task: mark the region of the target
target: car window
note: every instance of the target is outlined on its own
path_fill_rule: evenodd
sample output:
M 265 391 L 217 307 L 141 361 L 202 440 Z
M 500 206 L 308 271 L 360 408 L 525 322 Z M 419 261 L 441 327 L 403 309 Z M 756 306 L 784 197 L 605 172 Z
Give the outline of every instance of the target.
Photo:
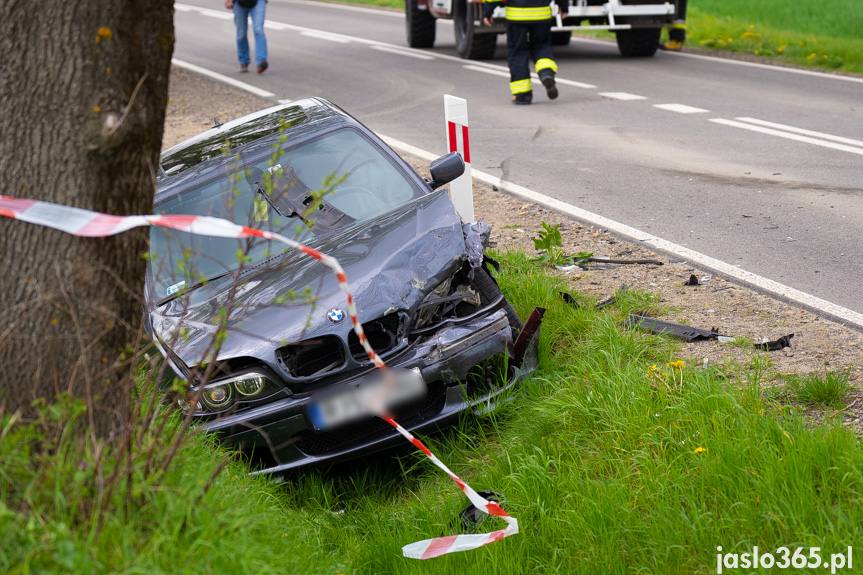
M 282 151 L 246 163 L 241 153 L 237 164 L 225 176 L 184 190 L 157 202 L 154 213 L 211 216 L 223 218 L 254 228 L 270 230 L 299 241 L 312 242 L 315 236 L 379 216 L 421 195 L 423 191 L 405 176 L 393 161 L 357 131 L 346 128 L 294 146 L 287 145 Z M 248 239 L 210 238 L 153 226 L 150 233 L 150 269 L 157 303 L 205 281 L 222 276 L 241 266 L 257 266 L 288 249 L 283 244 L 258 238 Z
M 421 193 L 401 172 L 391 160 L 359 133 L 351 129 L 344 129 L 287 150 L 274 161 L 269 158 L 253 165 L 259 172 L 272 174 L 273 199 L 291 201 L 287 196 L 298 195 L 298 191 L 290 188 L 298 186 L 300 190 L 310 190 L 319 194 L 325 205 L 329 204 L 353 220 L 361 220 L 380 215 L 416 197 Z M 328 179 L 336 185 L 326 186 Z

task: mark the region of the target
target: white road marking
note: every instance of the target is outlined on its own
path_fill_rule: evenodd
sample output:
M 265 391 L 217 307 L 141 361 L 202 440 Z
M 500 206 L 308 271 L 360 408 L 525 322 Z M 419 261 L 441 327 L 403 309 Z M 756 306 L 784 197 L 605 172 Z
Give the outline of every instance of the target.
M 826 79 L 863 83 L 863 78 L 833 74 L 802 69 L 792 68 L 768 64 L 735 60 L 713 56 L 698 55 L 684 52 L 676 52 L 664 51 L 662 56 L 683 57 L 703 60 L 715 63 L 719 63 L 764 69 L 780 72 L 819 77 Z M 604 46 L 618 51 L 615 41 L 606 41 L 581 37 L 577 35 L 573 35 L 573 41 L 578 42 Z
M 627 101 L 648 99 L 646 97 L 638 95 L 628 93 L 624 92 L 603 92 L 598 95 L 608 98 L 616 100 Z
M 333 35 L 317 31 L 312 31 L 308 30 L 300 32 L 302 36 L 344 44 L 352 42 L 350 40 L 340 35 Z
M 859 148 L 826 141 L 791 133 L 726 119 L 715 118 L 708 121 L 720 124 L 780 137 L 801 142 L 856 154 L 863 155 L 863 148 Z
M 377 45 L 373 45 L 369 48 L 382 52 L 405 56 L 423 60 L 435 60 L 434 56 L 428 54 L 420 53 L 411 50 L 390 48 L 389 46 Z
M 364 7 L 352 6 L 347 5 L 316 1 L 296 0 L 269 0 L 277 3 L 286 4 L 304 5 L 309 6 L 330 8 L 340 10 L 358 12 L 404 19 L 404 11 L 394 11 Z
M 699 108 L 681 104 L 657 104 L 653 106 L 653 107 L 673 112 L 684 114 L 707 113 L 709 110 Z
M 172 64 L 189 70 L 202 75 L 210 77 L 224 83 L 229 84 L 243 90 L 264 98 L 274 98 L 276 94 L 245 83 L 235 79 L 189 63 L 173 58 Z
M 185 12 L 199 12 L 203 15 L 214 18 L 224 20 L 233 20 L 233 13 L 228 10 L 219 11 L 176 3 L 174 7 L 176 11 Z
M 556 83 L 558 84 L 588 89 L 593 89 L 597 88 L 597 86 L 590 84 L 569 80 L 564 79 L 556 78 Z
M 497 70 L 493 68 L 489 67 L 472 65 L 463 65 L 464 69 L 503 77 L 510 78 L 510 73 L 507 71 Z
M 743 122 L 759 125 L 770 128 L 774 128 L 785 131 L 791 132 L 846 144 L 853 146 L 863 147 L 863 141 L 832 135 L 810 130 L 795 127 L 746 117 L 738 117 L 736 120 Z
M 830 315 L 844 323 L 863 328 L 863 314 L 851 310 L 753 273 L 642 231 L 521 186 L 472 168 L 473 177 L 489 185 L 495 186 L 517 196 L 569 215 L 578 219 L 609 230 L 660 250 L 673 254 L 699 266 L 707 268 L 791 301 Z M 392 138 L 378 134 L 389 146 L 403 153 L 411 154 L 428 161 L 435 159 L 436 155 Z

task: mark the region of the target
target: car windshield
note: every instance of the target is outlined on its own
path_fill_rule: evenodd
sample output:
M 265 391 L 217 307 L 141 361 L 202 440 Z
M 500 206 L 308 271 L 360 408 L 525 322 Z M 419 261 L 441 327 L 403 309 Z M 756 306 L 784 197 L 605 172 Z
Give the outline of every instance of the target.
M 343 229 L 361 221 L 376 217 L 420 196 L 423 191 L 407 178 L 393 161 L 356 130 L 345 128 L 292 147 L 288 146 L 274 154 L 250 161 L 240 155 L 224 176 L 183 190 L 156 203 L 154 213 L 211 216 L 224 218 L 245 226 L 272 231 L 305 243 L 334 229 Z M 261 239 L 212 238 L 153 226 L 150 233 L 150 267 L 156 302 L 161 303 L 203 282 L 223 276 L 238 268 L 258 266 L 287 250 L 284 244 Z

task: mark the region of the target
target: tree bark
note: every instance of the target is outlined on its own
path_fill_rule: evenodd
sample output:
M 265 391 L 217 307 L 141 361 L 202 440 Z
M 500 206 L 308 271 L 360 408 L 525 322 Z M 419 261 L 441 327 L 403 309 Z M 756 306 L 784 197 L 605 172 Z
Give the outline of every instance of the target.
M 0 0 L 0 194 L 53 202 L 119 215 L 150 213 L 167 101 L 168 79 L 174 42 L 173 0 L 90 0 L 83 2 L 64 0 Z M 0 401 L 8 412 L 19 408 L 32 415 L 32 403 L 42 397 L 49 402 L 64 391 L 88 400 L 91 423 L 103 437 L 121 425 L 134 370 L 126 360 L 128 347 L 137 344 L 142 316 L 141 293 L 144 280 L 147 231 L 138 230 L 103 239 L 80 238 L 31 224 L 0 218 Z

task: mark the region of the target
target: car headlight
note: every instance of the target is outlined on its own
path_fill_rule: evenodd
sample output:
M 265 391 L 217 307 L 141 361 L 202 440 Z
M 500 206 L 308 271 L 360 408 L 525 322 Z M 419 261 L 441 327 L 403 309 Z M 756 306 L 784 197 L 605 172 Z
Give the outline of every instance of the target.
M 235 395 L 233 386 L 229 384 L 217 384 L 205 386 L 201 398 L 203 405 L 213 411 L 221 411 L 227 408 L 233 403 Z
M 237 409 L 242 409 L 250 404 L 263 400 L 281 391 L 285 388 L 262 373 L 252 372 L 225 378 L 221 378 L 205 385 L 200 392 L 197 386 L 193 387 L 182 397 L 177 401 L 184 411 L 194 408 L 196 416 L 223 412 L 237 405 Z M 195 402 L 193 398 L 200 393 L 199 401 Z

